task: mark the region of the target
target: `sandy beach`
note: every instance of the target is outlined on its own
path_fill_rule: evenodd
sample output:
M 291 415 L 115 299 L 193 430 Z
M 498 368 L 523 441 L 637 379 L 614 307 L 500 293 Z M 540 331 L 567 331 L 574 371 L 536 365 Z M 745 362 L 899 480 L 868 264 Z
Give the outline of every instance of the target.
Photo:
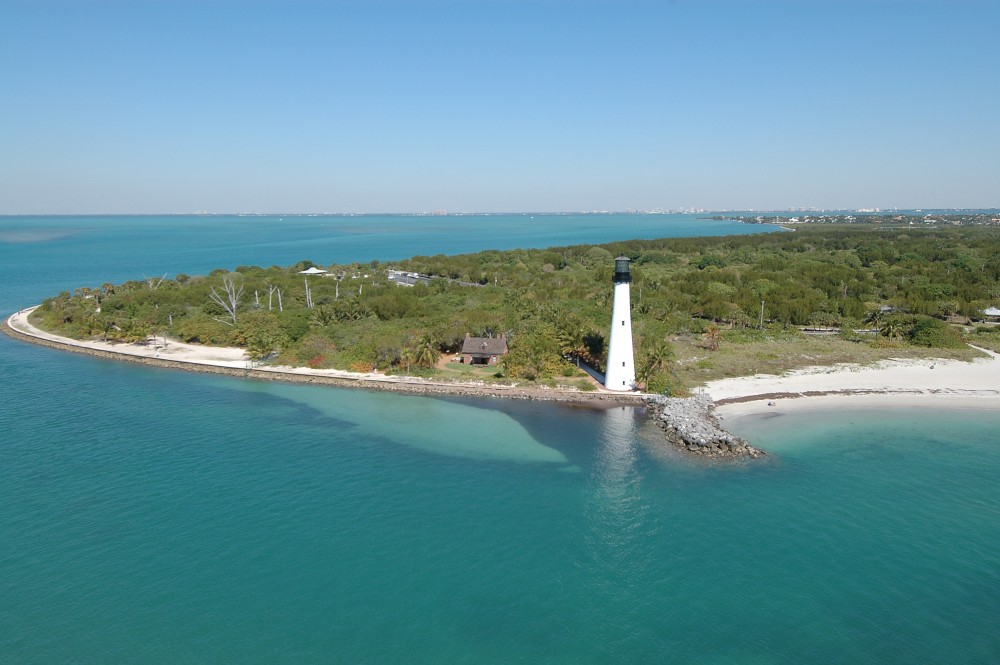
M 717 404 L 717 412 L 725 418 L 769 411 L 783 411 L 840 407 L 867 408 L 938 406 L 949 408 L 1000 408 L 1000 355 L 979 348 L 985 356 L 972 362 L 948 360 L 887 360 L 871 366 L 847 365 L 808 368 L 780 375 L 759 375 L 719 380 L 707 383 L 705 389 Z
M 7 320 L 7 325 L 13 330 L 37 339 L 48 341 L 64 346 L 123 355 L 137 358 L 158 359 L 200 365 L 207 365 L 242 369 L 248 367 L 249 360 L 246 356 L 244 350 L 239 348 L 215 347 L 187 344 L 174 340 L 163 341 L 160 337 L 158 343 L 151 342 L 143 345 L 92 340 L 75 340 L 46 332 L 31 324 L 28 317 L 35 308 L 31 307 L 12 314 Z
M 971 362 L 947 360 L 887 360 L 872 366 L 846 365 L 807 368 L 780 375 L 758 375 L 713 381 L 697 390 L 707 392 L 716 403 L 717 414 L 725 418 L 768 412 L 839 407 L 874 408 L 909 406 L 945 406 L 949 408 L 1000 408 L 1000 355 L 981 349 L 984 357 Z M 188 344 L 173 340 L 136 344 L 73 340 L 42 331 L 28 321 L 31 308 L 12 314 L 6 322 L 11 330 L 38 342 L 87 353 L 160 366 L 230 374 L 270 380 L 297 381 L 423 393 L 456 394 L 580 401 L 605 401 L 641 403 L 641 393 L 584 392 L 554 389 L 498 386 L 456 382 L 438 382 L 420 378 L 297 367 L 253 366 L 242 349 Z
M 479 396 L 545 400 L 594 404 L 643 404 L 643 393 L 620 393 L 599 389 L 592 392 L 555 388 L 511 386 L 455 381 L 451 382 L 437 381 L 411 376 L 388 375 L 376 372 L 360 373 L 331 369 L 316 369 L 305 367 L 265 366 L 252 363 L 242 348 L 207 346 L 184 343 L 173 339 L 150 341 L 144 344 L 135 344 L 94 340 L 76 340 L 48 333 L 31 324 L 28 316 L 36 308 L 30 307 L 13 314 L 6 319 L 5 332 L 26 341 L 105 358 L 136 362 L 153 366 L 266 380 L 333 385 L 366 389 L 425 394 Z

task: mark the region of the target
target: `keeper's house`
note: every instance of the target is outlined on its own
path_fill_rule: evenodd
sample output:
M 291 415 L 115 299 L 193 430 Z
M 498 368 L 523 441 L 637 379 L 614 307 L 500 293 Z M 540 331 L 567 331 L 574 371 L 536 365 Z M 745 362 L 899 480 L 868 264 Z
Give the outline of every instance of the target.
M 467 332 L 461 352 L 463 363 L 473 365 L 497 365 L 501 356 L 508 353 L 507 340 L 502 332 L 499 337 L 473 337 Z

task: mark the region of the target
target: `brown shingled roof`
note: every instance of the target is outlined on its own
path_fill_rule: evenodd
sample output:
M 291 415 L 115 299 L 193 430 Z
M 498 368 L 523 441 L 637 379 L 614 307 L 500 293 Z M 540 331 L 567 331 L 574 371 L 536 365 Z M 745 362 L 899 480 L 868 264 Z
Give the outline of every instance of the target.
M 489 338 L 467 336 L 464 341 L 462 351 L 463 354 L 469 354 L 473 356 L 489 356 L 506 354 L 508 350 L 506 339 L 503 337 Z

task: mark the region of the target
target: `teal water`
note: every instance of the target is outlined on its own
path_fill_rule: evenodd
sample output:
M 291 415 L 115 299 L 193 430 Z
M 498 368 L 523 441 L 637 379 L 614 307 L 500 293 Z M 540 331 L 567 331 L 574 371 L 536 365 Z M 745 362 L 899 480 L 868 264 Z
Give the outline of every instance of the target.
M 1000 660 L 1000 410 L 908 410 L 799 414 L 733 421 L 733 427 L 775 454 L 765 464 L 711 465 L 682 459 L 657 445 L 657 433 L 636 408 L 597 410 L 526 402 L 440 399 L 252 382 L 151 369 L 52 351 L 0 337 L 0 399 L 0 662 L 663 663 L 994 663 Z M 124 227 L 74 250 L 70 238 L 0 243 L 0 300 L 7 311 L 38 300 L 57 277 L 45 273 L 50 256 L 60 271 L 106 281 L 98 269 L 161 254 L 178 256 L 179 271 L 194 273 L 202 259 L 216 266 L 224 251 L 206 258 L 164 239 L 154 247 L 130 239 Z M 15 275 L 8 258 L 15 257 L 27 274 Z
M 493 249 L 535 248 L 611 242 L 626 239 L 751 234 L 777 230 L 775 226 L 744 225 L 737 222 L 703 219 L 695 215 L 518 215 L 474 216 L 278 216 L 86 216 L 80 217 L 0 216 L 0 269 L 4 287 L 0 294 L 0 311 L 16 310 L 59 291 L 161 275 L 202 274 L 217 268 L 234 268 L 239 265 L 286 266 L 307 259 L 321 264 L 394 260 L 417 255 L 458 254 Z M 11 302 L 9 296 L 27 295 Z

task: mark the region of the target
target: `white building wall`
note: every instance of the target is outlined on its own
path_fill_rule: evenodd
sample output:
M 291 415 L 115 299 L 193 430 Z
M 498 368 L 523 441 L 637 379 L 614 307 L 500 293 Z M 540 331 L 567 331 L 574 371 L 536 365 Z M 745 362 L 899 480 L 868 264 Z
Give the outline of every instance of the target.
M 634 355 L 632 341 L 632 330 L 630 314 L 630 283 L 615 283 L 614 290 L 613 311 L 605 384 L 606 389 L 617 391 L 629 391 L 634 389 L 635 377 Z

